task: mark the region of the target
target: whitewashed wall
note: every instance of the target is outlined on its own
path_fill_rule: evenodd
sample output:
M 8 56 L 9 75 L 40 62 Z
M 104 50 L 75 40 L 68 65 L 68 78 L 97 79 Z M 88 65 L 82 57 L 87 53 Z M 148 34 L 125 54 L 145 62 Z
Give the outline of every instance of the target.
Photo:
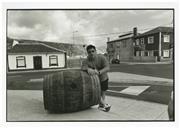
M 27 69 L 34 69 L 34 65 L 33 58 L 35 56 L 42 56 L 42 68 L 57 68 L 64 67 L 65 65 L 65 54 L 63 53 L 59 53 L 61 54 L 20 54 L 12 55 L 8 55 L 8 59 L 9 69 L 12 70 Z M 21 67 L 17 68 L 16 65 L 16 57 L 18 57 L 19 56 L 25 56 L 26 63 L 26 67 Z M 58 66 L 49 66 L 49 56 L 51 56 L 52 55 L 57 55 L 58 57 Z

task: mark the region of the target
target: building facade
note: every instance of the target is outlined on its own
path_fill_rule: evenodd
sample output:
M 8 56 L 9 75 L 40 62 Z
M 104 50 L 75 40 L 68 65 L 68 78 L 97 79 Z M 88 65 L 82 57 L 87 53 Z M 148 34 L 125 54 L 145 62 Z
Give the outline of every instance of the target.
M 133 42 L 133 38 L 134 34 L 132 33 L 126 33 L 128 34 L 120 35 L 118 39 L 110 41 L 107 42 L 107 52 L 108 56 L 107 54 L 110 64 L 113 59 L 117 59 L 121 61 L 131 61 L 134 54 Z
M 134 56 L 139 57 L 153 57 L 158 61 L 169 61 L 173 60 L 173 49 L 174 39 L 173 28 L 171 27 L 158 27 L 156 28 L 155 28 L 142 34 L 138 35 L 134 37 Z
M 20 44 L 17 44 L 7 51 L 8 55 L 7 54 L 8 65 L 8 69 L 9 71 L 20 70 L 39 70 L 44 69 L 61 68 L 65 68 L 66 66 L 66 52 L 52 47 L 45 44 L 39 43 L 24 43 Z

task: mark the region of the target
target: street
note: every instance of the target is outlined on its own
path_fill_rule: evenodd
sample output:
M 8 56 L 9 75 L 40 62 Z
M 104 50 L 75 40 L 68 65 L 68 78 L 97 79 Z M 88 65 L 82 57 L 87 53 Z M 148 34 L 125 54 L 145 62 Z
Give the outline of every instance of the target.
M 132 63 L 123 63 L 119 64 L 111 64 L 110 68 L 111 68 L 110 72 L 122 72 L 136 74 L 148 76 L 151 76 L 163 78 L 173 79 L 174 73 L 173 64 L 160 64 L 156 63 L 152 64 L 144 64 L 138 63 L 140 64 Z
M 161 64 L 155 65 L 149 64 L 151 65 L 143 64 L 134 65 L 124 64 L 121 64 L 117 65 L 111 65 L 111 70 L 109 73 L 110 78 L 109 83 L 109 89 L 107 93 L 109 95 L 119 97 L 123 97 L 135 99 L 148 101 L 160 103 L 164 104 L 168 104 L 170 96 L 170 94 L 173 89 L 173 73 L 172 69 L 173 65 L 171 64 Z M 32 71 L 24 72 L 20 72 L 8 73 L 7 89 L 12 90 L 42 90 L 43 84 L 43 79 L 44 75 L 55 72 L 59 71 L 57 70 L 50 70 L 46 71 L 40 71 L 30 72 Z M 129 74 L 124 72 L 132 72 Z M 118 80 L 111 80 L 115 78 Z M 158 69 L 159 71 L 156 70 Z M 158 76 L 160 77 L 155 77 Z M 169 78 L 171 79 L 166 79 Z M 167 82 L 170 81 L 172 82 Z

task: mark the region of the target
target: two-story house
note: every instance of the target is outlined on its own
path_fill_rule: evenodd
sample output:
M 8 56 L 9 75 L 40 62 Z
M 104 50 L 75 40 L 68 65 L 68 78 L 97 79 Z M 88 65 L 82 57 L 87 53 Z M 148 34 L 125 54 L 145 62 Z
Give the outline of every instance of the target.
M 134 36 L 137 36 L 137 28 L 133 28 L 133 32 L 131 32 L 124 34 L 120 35 L 118 39 L 112 40 L 110 41 L 109 39 L 107 42 L 107 52 L 109 60 L 109 62 L 111 62 L 113 58 L 114 59 L 119 59 L 121 61 L 132 61 L 134 54 L 134 48 L 133 44 L 134 40 Z
M 169 61 L 173 60 L 173 51 L 174 37 L 173 28 L 171 27 L 158 27 L 144 33 L 138 35 L 133 38 L 135 39 L 134 46 L 134 56 L 140 56 L 142 57 L 147 56 L 156 57 L 156 60 L 159 61 Z

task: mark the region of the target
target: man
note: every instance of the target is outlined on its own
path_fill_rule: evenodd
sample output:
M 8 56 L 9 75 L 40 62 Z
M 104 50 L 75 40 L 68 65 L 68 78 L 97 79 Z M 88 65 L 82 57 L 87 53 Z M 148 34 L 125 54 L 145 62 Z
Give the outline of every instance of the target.
M 110 68 L 109 69 L 109 64 L 105 57 L 102 55 L 97 54 L 96 49 L 96 47 L 92 45 L 88 45 L 86 49 L 86 50 L 88 54 L 87 58 L 82 63 L 82 70 L 87 71 L 89 75 L 98 75 L 100 80 L 101 88 L 101 99 L 99 105 L 99 109 L 104 111 L 107 112 L 109 111 L 111 107 L 110 105 L 106 103 L 105 98 L 105 92 L 108 88 L 108 77 L 107 72 L 108 72 Z

